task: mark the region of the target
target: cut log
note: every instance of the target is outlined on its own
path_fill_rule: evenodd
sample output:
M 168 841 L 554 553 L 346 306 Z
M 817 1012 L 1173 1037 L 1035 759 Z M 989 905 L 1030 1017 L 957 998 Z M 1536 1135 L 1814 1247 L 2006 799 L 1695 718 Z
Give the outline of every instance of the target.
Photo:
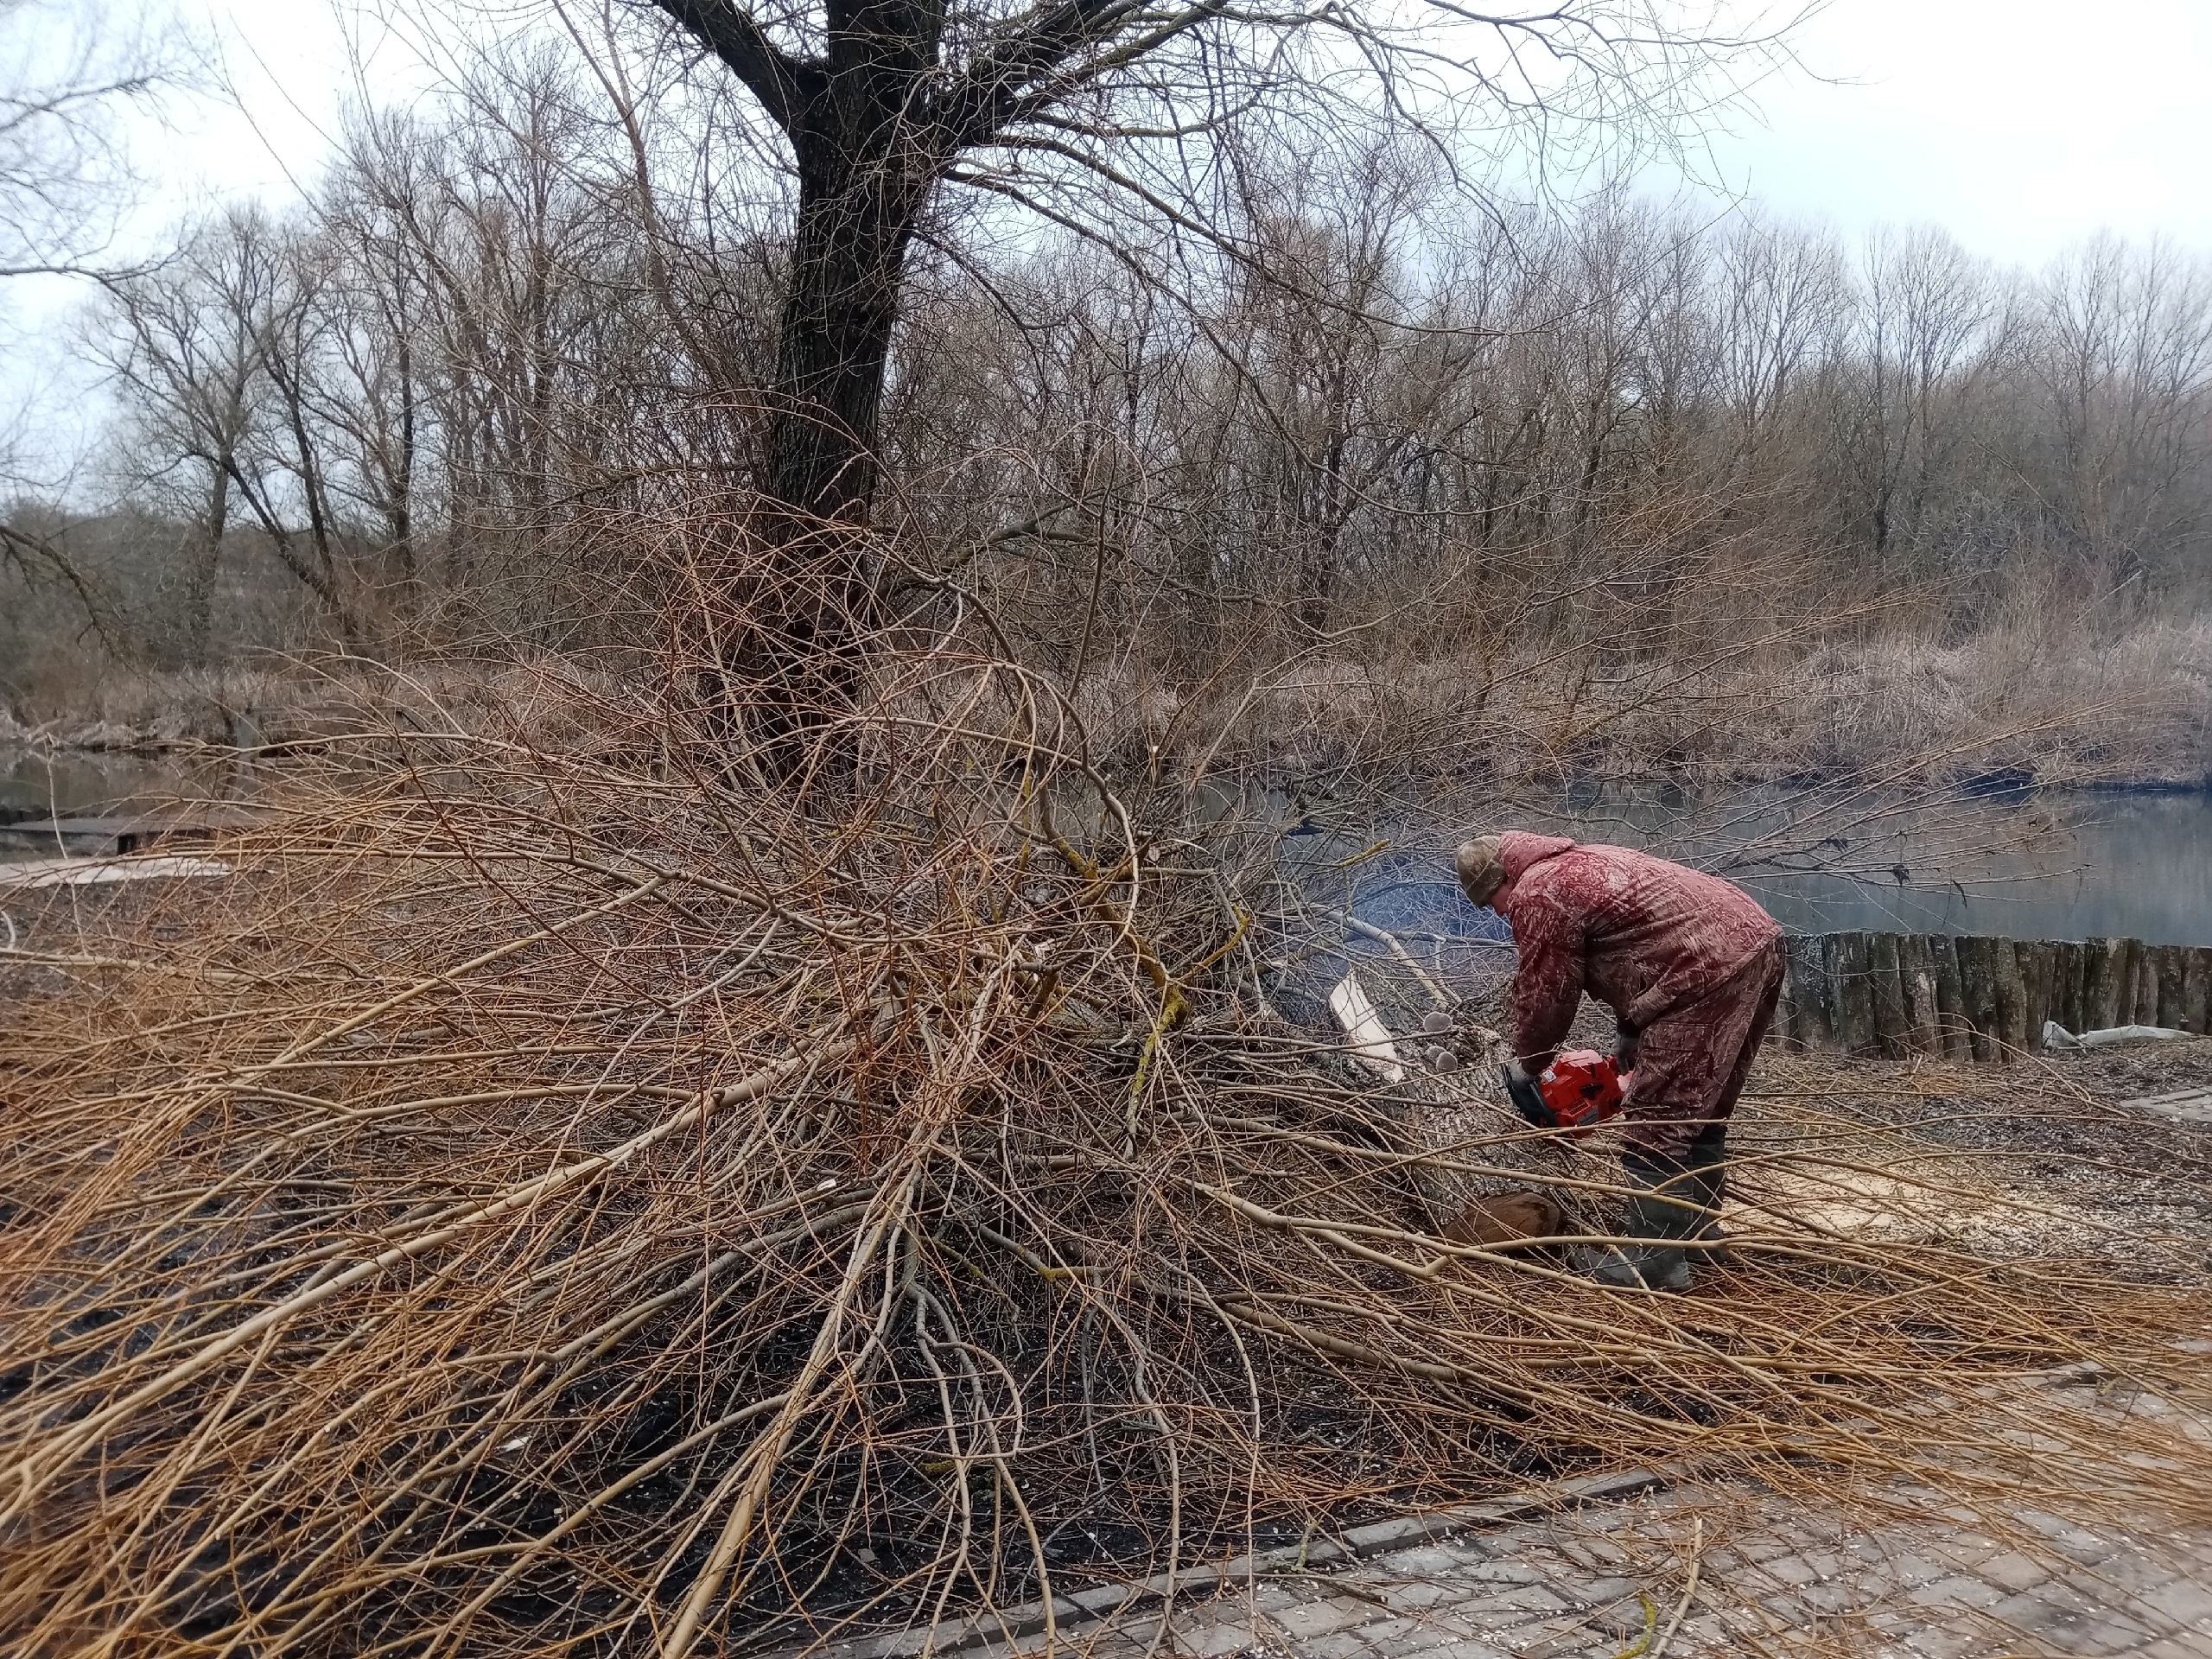
M 1995 1058 L 1998 1022 L 1990 938 L 1980 936 L 1961 936 L 1954 943 L 1959 964 L 1961 991 L 1961 1012 L 1967 1023 L 1971 1056 L 1976 1061 L 1988 1061 Z
M 1391 1084 L 1403 1083 L 1406 1074 L 1389 1031 L 1355 975 L 1348 974 L 1330 993 L 1329 1006 L 1350 1039 L 1346 1046 L 1351 1057 Z
M 1909 1047 L 1916 1054 L 1940 1058 L 1942 1052 L 1942 1038 L 1936 994 L 1934 959 L 1929 939 L 1922 935 L 1906 935 L 1899 937 L 1900 987 L 1904 1000 Z
M 1506 1246 L 1521 1240 L 1559 1235 L 1564 1215 L 1559 1204 L 1547 1195 L 1530 1191 L 1515 1192 L 1473 1200 L 1441 1230 L 1443 1237 L 1456 1244 Z
M 2115 994 L 2113 1026 L 2136 1023 L 2139 980 L 2143 960 L 2143 945 L 2139 939 L 2126 938 L 2117 941 L 2120 950 L 2114 971 Z
M 2124 941 L 2107 937 L 2083 942 L 2084 968 L 2078 1018 L 2082 1023 L 2074 1028 L 2077 1035 L 2087 1030 L 2105 1029 L 2120 1023 L 2119 1014 L 2122 989 L 2118 979 L 2124 956 Z
M 1793 935 L 1786 938 L 1789 988 L 1793 1007 L 1792 1034 L 1800 1046 L 1808 1048 L 1825 1048 L 1834 1046 L 1834 1033 L 1823 944 L 1821 936 Z
M 2031 1046 L 2027 990 L 2020 969 L 2016 942 L 1995 938 L 1987 942 L 1994 995 L 1995 1024 L 1992 1031 L 2001 1045 L 1995 1057 L 2004 1061 L 2016 1058 Z
M 2183 1029 L 2202 1034 L 2212 1031 L 2212 949 L 2188 949 L 2183 955 Z
M 1865 1055 L 1875 1052 L 1871 982 L 1871 959 L 1866 932 L 1853 930 L 1826 935 L 1825 951 L 1833 1001 L 1832 1011 L 1836 1044 L 1848 1054 Z
M 1956 940 L 1948 935 L 1934 935 L 1929 938 L 1944 1056 L 1960 1061 L 1971 1058 L 1970 1037 L 1971 1024 L 1966 1014 Z
M 2104 942 L 2088 938 L 2075 944 L 2075 977 L 2073 982 L 2073 1021 L 2066 1027 L 2077 1036 L 2097 1023 L 2097 963 L 2104 956 Z
M 2040 1046 L 2044 1025 L 2052 1017 L 2056 947 L 2053 944 L 2021 941 L 2015 944 L 2015 953 L 2025 995 L 2024 1017 L 2024 1046 L 2031 1050 Z
M 1796 1014 L 1790 981 L 1785 970 L 1785 976 L 1779 988 L 1768 1039 L 1769 1043 L 1780 1048 L 1794 1051 L 1802 1049 L 1805 1046 L 1798 1034 Z
M 1806 1047 L 1796 1006 L 1797 989 L 1793 963 L 1789 959 L 1789 939 L 1784 936 L 1785 973 L 1778 992 L 1769 1040 L 1778 1046 L 1795 1051 Z
M 2189 1029 L 2185 1025 L 2184 967 L 2185 951 L 2179 946 L 2160 945 L 2151 948 L 2148 953 L 2156 983 L 2154 1017 L 2149 1023 L 2166 1028 Z
M 2078 1034 L 2082 1029 L 2083 987 L 2088 950 L 2082 942 L 2064 941 L 2055 945 L 2053 1003 L 2052 1018 L 2070 1033 Z
M 1904 1007 L 1898 935 L 1878 931 L 1869 936 L 1870 995 L 1873 1035 L 1878 1050 L 1887 1058 L 1904 1058 L 1910 1052 L 1910 1027 Z
M 2158 988 L 2155 947 L 2136 942 L 2133 994 L 2128 1014 L 2129 1022 L 2156 1027 Z

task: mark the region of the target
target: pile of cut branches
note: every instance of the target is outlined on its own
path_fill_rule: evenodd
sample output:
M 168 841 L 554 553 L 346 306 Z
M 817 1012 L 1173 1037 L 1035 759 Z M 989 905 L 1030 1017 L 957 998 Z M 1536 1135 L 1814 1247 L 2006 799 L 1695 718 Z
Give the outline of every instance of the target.
M 1390 1509 L 1453 1502 L 1555 1471 L 1694 1453 L 1783 1483 L 1904 1475 L 1999 1501 L 2086 1489 L 2114 1457 L 2105 1420 L 2004 1402 L 1999 1379 L 2091 1360 L 2201 1409 L 2207 1384 L 2169 1345 L 2212 1317 L 2201 1256 L 2120 1240 L 2054 1260 L 1763 1224 L 1689 1299 L 1614 1293 L 1575 1278 L 1555 1251 L 1447 1243 L 1420 1198 L 1435 1174 L 1547 1181 L 1604 1215 L 1605 1162 L 1544 1156 L 1471 1084 L 1363 1085 L 1268 1007 L 1259 867 L 1271 828 L 1217 823 L 1197 846 L 1175 802 L 1117 797 L 1052 689 L 1002 659 L 938 646 L 880 656 L 864 702 L 800 721 L 744 708 L 728 675 L 671 675 L 700 698 L 582 710 L 568 753 L 445 728 L 423 709 L 287 776 L 270 823 L 224 849 L 231 877 L 65 893 L 10 954 L 0 1241 L 0 1637 L 10 1651 L 397 1655 L 789 1648 L 1165 1574 Z M 1802 1099 L 1746 1109 L 1753 1170 L 1895 1162 L 1902 1150 Z M 2126 1500 L 2202 1512 L 2202 1479 L 2150 1460 Z M 1446 1145 L 1420 1126 L 1440 1104 L 1471 1127 Z

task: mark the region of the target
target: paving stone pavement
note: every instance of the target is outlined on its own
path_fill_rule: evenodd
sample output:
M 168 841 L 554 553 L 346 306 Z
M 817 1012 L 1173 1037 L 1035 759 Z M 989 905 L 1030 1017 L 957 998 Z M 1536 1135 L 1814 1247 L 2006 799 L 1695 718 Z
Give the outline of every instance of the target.
M 1993 1529 L 1926 1494 L 1927 1511 L 1867 1525 L 1833 1509 L 1819 1513 L 1752 1486 L 1678 1488 L 1502 1531 L 1459 1535 L 1376 1558 L 1333 1574 L 1283 1575 L 1177 1609 L 1159 1652 L 1217 1659 L 1406 1659 L 1432 1654 L 1461 1659 L 1562 1659 L 1647 1654 L 1682 1610 L 1662 1659 L 1764 1655 L 1866 1659 L 2192 1659 L 2212 1657 L 2212 1534 L 2137 1533 L 2029 1513 Z M 1106 1639 L 1079 1643 L 1097 1659 L 1135 1659 L 1150 1644 L 1158 1621 L 1150 1618 Z
M 2152 1465 L 2115 1445 L 2112 1491 L 2069 1514 L 2012 1510 L 1999 1517 L 1963 1508 L 1928 1489 L 1898 1484 L 1851 1495 L 1811 1480 L 1794 1497 L 1747 1480 L 1685 1481 L 1631 1497 L 1571 1504 L 1533 1522 L 1435 1535 L 1327 1572 L 1279 1572 L 1175 1605 L 1162 1632 L 1158 1608 L 1109 1630 L 1069 1630 L 1064 1649 L 1093 1659 L 2212 1659 L 2212 1526 L 2157 1522 L 2124 1495 L 2128 1475 Z M 2084 1376 L 2049 1382 L 2052 1390 L 2094 1389 L 2098 1408 L 2154 1427 L 2155 1461 L 2170 1473 L 2212 1467 L 2205 1424 L 2164 1402 Z M 2133 1526 L 2114 1523 L 2113 1511 L 2142 1516 Z
M 1191 1588 L 1169 1610 L 1131 1597 L 1145 1586 L 1062 1584 L 1056 1652 L 1101 1659 L 2212 1659 L 2212 1416 L 2192 1414 L 2089 1364 L 2020 1380 L 2055 1401 L 2091 1390 L 2094 1410 L 2151 1433 L 2115 1439 L 2106 1447 L 2107 1484 L 2066 1512 L 1976 1512 L 1924 1488 L 1840 1493 L 1808 1470 L 1794 1497 L 1746 1480 L 1603 1477 L 1539 1519 L 1516 1498 L 1482 1525 L 1404 1516 L 1360 1529 L 1378 1535 L 1373 1548 L 1347 1539 L 1326 1570 L 1252 1572 L 1254 1560 L 1215 1565 L 1217 1589 Z M 851 1642 L 825 1650 L 837 1659 L 917 1659 L 930 1654 L 1005 1659 L 1040 1654 L 1039 1610 L 1031 1607 Z M 2125 1100 L 2127 1109 L 2189 1122 L 2212 1122 L 2212 1090 L 2193 1089 Z M 2132 1491 L 2187 1494 L 2187 1522 L 2160 1521 Z M 2212 1363 L 2212 1337 L 2177 1343 L 2197 1367 Z M 2009 1437 L 2023 1452 L 2043 1453 L 2031 1427 Z M 1013 1642 L 984 1634 L 992 1620 L 1019 1632 Z M 1096 1616 L 1119 1602 L 1132 1610 L 1102 1624 Z M 1930 1434 L 1948 1444 L 1939 1414 Z

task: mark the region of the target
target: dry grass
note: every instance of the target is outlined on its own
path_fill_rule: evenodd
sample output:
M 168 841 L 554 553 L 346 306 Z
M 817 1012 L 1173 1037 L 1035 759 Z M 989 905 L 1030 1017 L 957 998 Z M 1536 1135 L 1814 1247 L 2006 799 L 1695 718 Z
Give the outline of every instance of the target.
M 1139 639 L 1099 653 L 1071 703 L 1100 762 L 1116 776 L 1163 781 L 1224 772 L 1299 778 L 1334 772 L 1479 775 L 1517 786 L 1666 776 L 1693 787 L 1876 779 L 1922 784 L 2018 772 L 2051 785 L 2201 785 L 2212 777 L 2212 620 L 2193 615 L 2108 623 L 2031 595 L 1958 639 L 1943 637 L 1937 617 L 1893 607 L 1856 620 L 1733 618 L 1709 641 L 1624 648 L 1599 618 L 1509 649 L 1437 652 L 1372 634 L 1267 661 L 1230 655 L 1171 670 L 1147 664 Z M 596 657 L 430 657 L 386 665 L 356 658 L 275 657 L 192 671 L 110 668 L 89 685 L 0 709 L 0 747 L 138 749 L 321 746 L 358 728 L 364 709 L 379 721 L 443 723 L 559 749 L 594 746 L 595 704 L 620 702 L 649 650 Z
M 13 1651 L 410 1654 L 687 1651 L 806 1642 L 1185 1567 L 1348 1515 L 1470 1496 L 1547 1471 L 1695 1452 L 1791 1487 L 1909 1477 L 1976 1502 L 2118 1503 L 2205 1519 L 2203 1471 L 2156 1465 L 2120 1488 L 2106 1420 L 1986 1390 L 2027 1371 L 2094 1361 L 2202 1415 L 2212 1385 L 2174 1343 L 2212 1319 L 2201 1240 L 2042 1225 L 2033 1193 L 1834 1102 L 1796 1065 L 1771 1067 L 1746 1137 L 1745 1192 L 1777 1198 L 1706 1293 L 1681 1300 L 1608 1291 L 1563 1272 L 1559 1256 L 1446 1244 L 1419 1195 L 1456 1179 L 1551 1181 L 1604 1212 L 1607 1160 L 1532 1148 L 1475 1082 L 1360 1085 L 1266 1008 L 1257 956 L 1306 925 L 1236 823 L 1190 845 L 1175 789 L 1117 794 L 1053 688 L 995 656 L 938 646 L 883 655 L 871 698 L 812 728 L 799 783 L 770 788 L 744 738 L 756 708 L 683 702 L 684 663 L 650 708 L 542 675 L 533 715 L 504 730 L 388 720 L 291 777 L 279 821 L 235 845 L 230 880 L 131 890 L 33 918 L 9 967 L 0 1370 L 0 1631 Z M 1929 1182 L 2019 1221 L 2012 1247 L 1824 1231 L 1789 1213 L 1792 1180 Z M 532 742 L 552 709 L 594 744 Z M 1471 1126 L 1446 1146 L 1421 1128 L 1443 1109 Z
M 495 659 L 442 657 L 387 664 L 360 658 L 276 655 L 197 670 L 112 669 L 80 696 L 29 700 L 22 716 L 0 709 L 0 748 L 141 752 L 236 748 L 260 753 L 324 748 L 396 725 L 525 739 L 550 748 L 589 748 L 593 739 L 583 723 L 596 701 L 619 697 L 618 677 L 600 664 L 550 653 Z
M 1703 659 L 1614 660 L 1573 645 L 1492 659 L 1312 657 L 1248 680 L 1179 691 L 1124 675 L 1092 686 L 1085 701 L 1097 729 L 1120 737 L 1116 753 L 1126 768 L 1165 773 L 1262 767 L 1276 777 L 1393 771 L 1477 773 L 1516 785 L 1556 785 L 1562 779 L 1649 780 L 1657 772 L 1694 786 L 1881 778 L 1899 785 L 2021 771 L 2054 785 L 2198 785 L 2212 776 L 2212 622 L 2149 622 L 2106 640 L 2076 626 L 2005 624 L 1948 645 L 1905 629 L 1861 639 L 1726 647 Z

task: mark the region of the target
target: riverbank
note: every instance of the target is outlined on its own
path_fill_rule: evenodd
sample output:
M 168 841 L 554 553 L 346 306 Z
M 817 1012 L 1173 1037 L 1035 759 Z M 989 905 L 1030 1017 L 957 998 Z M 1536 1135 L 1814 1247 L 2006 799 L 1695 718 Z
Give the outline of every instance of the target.
M 2212 786 L 2212 625 L 2196 620 L 2150 624 L 2107 639 L 2081 626 L 1987 630 L 1958 644 L 1905 637 L 1727 651 L 1696 661 L 1609 659 L 1593 653 L 1416 663 L 1335 659 L 1307 664 L 1224 709 L 1190 707 L 1155 696 L 1151 726 L 1192 728 L 1163 747 L 1166 764 L 1257 765 L 1293 777 L 1332 772 L 1485 771 L 1502 783 L 1600 784 L 1663 779 L 1682 787 L 1808 785 L 1850 779 L 1999 788 L 2194 789 Z M 1136 686 L 1118 696 L 1099 690 L 1095 714 L 1110 727 L 1115 707 L 1143 706 Z
M 1116 774 L 1166 782 L 1235 772 L 1280 780 L 1480 774 L 1504 785 L 1551 787 L 1662 779 L 1682 787 L 1803 786 L 1858 779 L 1977 788 L 2202 789 L 2212 786 L 2212 620 L 2159 620 L 2101 632 L 2079 619 L 2033 617 L 1951 641 L 1911 633 L 1733 645 L 1691 657 L 1651 658 L 1540 643 L 1499 657 L 1414 658 L 1362 640 L 1268 666 L 1225 663 L 1217 678 L 1198 685 L 1164 683 L 1129 656 L 1093 668 L 1074 697 L 1096 752 Z M 473 732 L 562 751 L 591 741 L 594 710 L 645 690 L 618 660 L 536 653 L 505 658 L 444 658 L 387 666 L 355 659 L 270 659 L 204 670 L 110 673 L 64 703 L 0 707 L 0 757 L 149 755 L 241 750 L 266 755 L 328 744 L 382 722 Z

